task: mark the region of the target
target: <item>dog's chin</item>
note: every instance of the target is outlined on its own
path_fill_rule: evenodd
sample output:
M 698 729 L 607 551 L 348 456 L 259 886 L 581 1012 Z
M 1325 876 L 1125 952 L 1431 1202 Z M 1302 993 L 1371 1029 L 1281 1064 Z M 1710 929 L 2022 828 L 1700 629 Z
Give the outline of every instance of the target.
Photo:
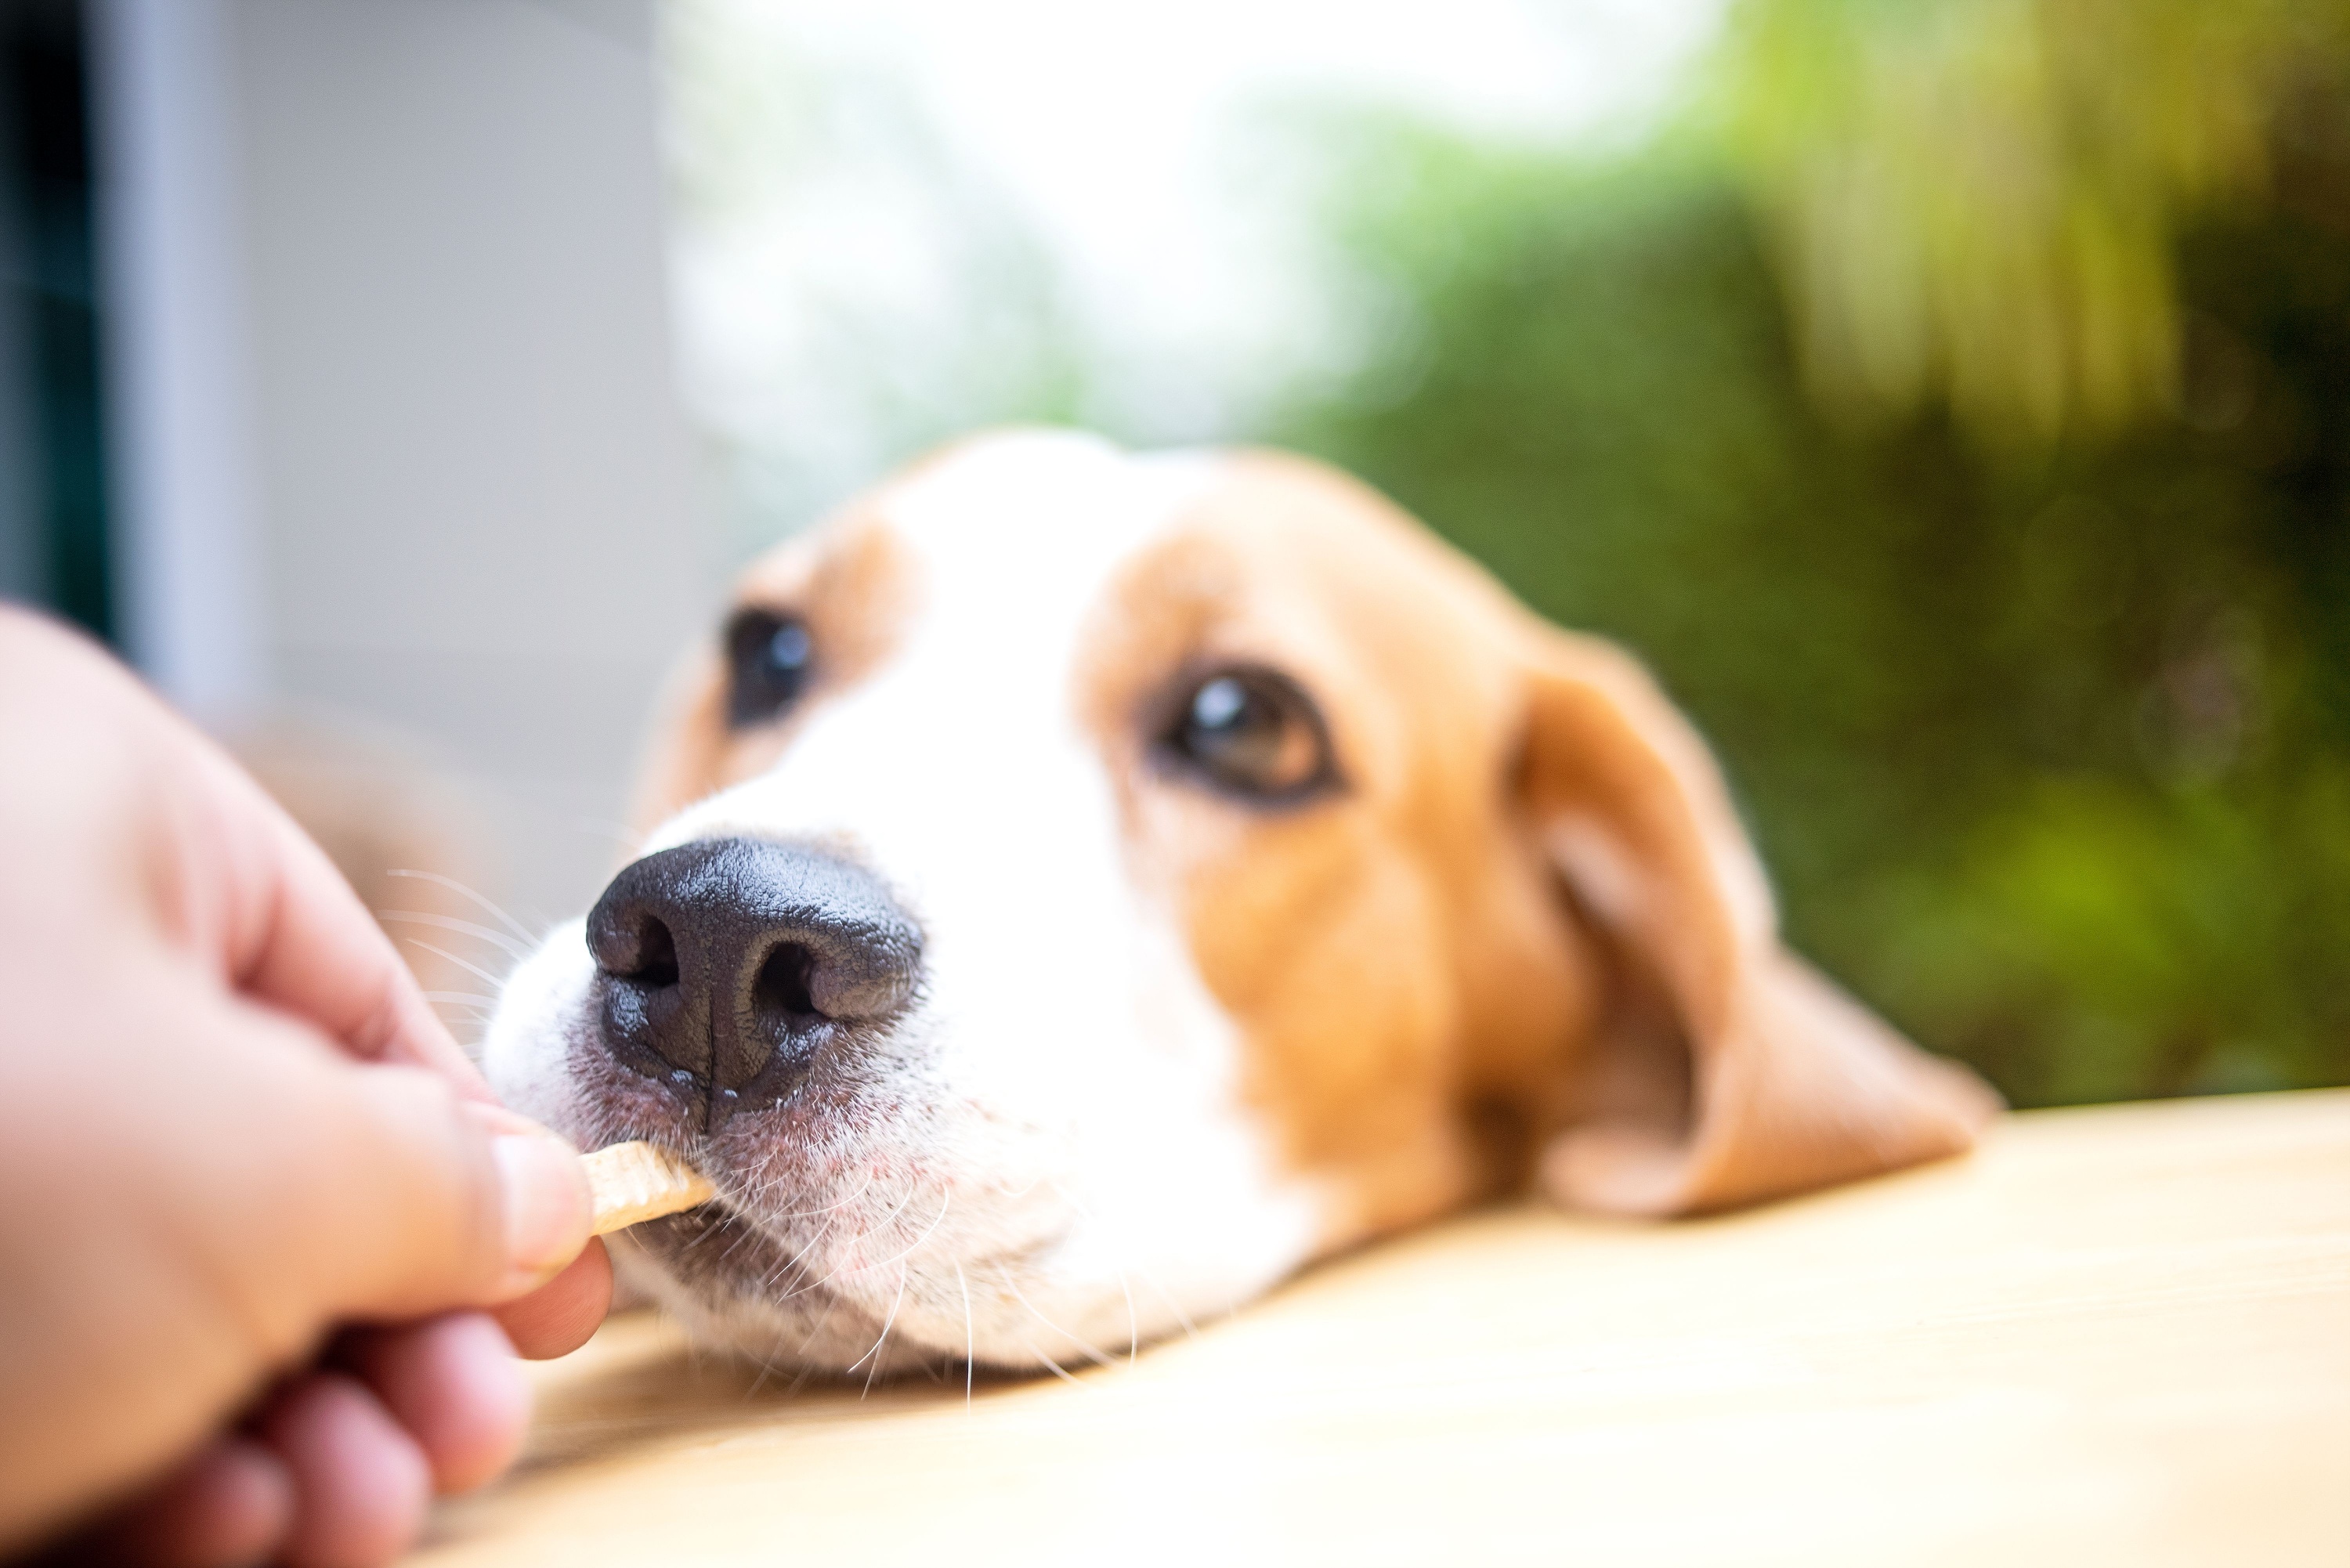
M 1113 1282 L 1100 1290 L 1054 1276 L 1077 1215 L 1057 1197 L 1063 1182 L 1043 1173 L 1010 1183 L 962 1171 L 938 1156 L 935 1106 L 868 1084 L 817 1085 L 771 1108 L 733 1116 L 709 1134 L 661 1087 L 592 1054 L 576 1064 L 562 1124 L 581 1127 L 591 1144 L 646 1138 L 674 1151 L 711 1178 L 720 1196 L 684 1212 L 639 1224 L 609 1239 L 621 1280 L 677 1319 L 697 1345 L 787 1371 L 884 1378 L 968 1361 L 996 1369 L 1035 1371 L 1098 1357 L 1098 1344 L 1124 1350 L 1139 1333 L 1124 1289 Z
M 938 1368 L 964 1353 L 921 1344 L 907 1323 L 894 1323 L 826 1279 L 799 1251 L 751 1219 L 719 1201 L 646 1223 L 612 1238 L 615 1262 L 625 1282 L 643 1292 L 681 1324 L 698 1345 L 739 1355 L 766 1368 L 882 1378 Z
M 946 1204 L 883 1148 L 860 1151 L 838 1139 L 809 1140 L 809 1116 L 787 1108 L 736 1117 L 715 1136 L 702 1134 L 654 1094 L 596 1097 L 589 1116 L 605 1142 L 643 1137 L 677 1152 L 713 1179 L 721 1197 L 684 1212 L 643 1222 L 609 1239 L 620 1278 L 675 1317 L 700 1346 L 744 1355 L 768 1368 L 881 1376 L 936 1368 L 967 1354 L 960 1322 L 951 1347 L 927 1343 L 922 1331 L 945 1310 L 961 1314 L 950 1264 L 943 1292 L 928 1221 L 943 1214 Z M 874 1179 L 881 1168 L 894 1171 L 897 1180 Z
M 1022 1236 L 997 1230 L 983 1243 L 941 1222 L 952 1206 L 925 1183 L 867 1204 L 862 1190 L 766 1215 L 725 1195 L 756 1189 L 720 1176 L 721 1198 L 682 1213 L 640 1224 L 612 1238 L 614 1260 L 624 1280 L 678 1320 L 699 1346 L 744 1356 L 765 1368 L 849 1376 L 865 1382 L 966 1363 L 1006 1372 L 1035 1372 L 1108 1360 L 1183 1320 L 1140 1317 L 1127 1282 L 1068 1277 L 1053 1266 L 1073 1244 L 1073 1215 L 1062 1210 L 1031 1213 L 1040 1229 Z M 828 1221 L 861 1210 L 851 1237 L 827 1239 Z

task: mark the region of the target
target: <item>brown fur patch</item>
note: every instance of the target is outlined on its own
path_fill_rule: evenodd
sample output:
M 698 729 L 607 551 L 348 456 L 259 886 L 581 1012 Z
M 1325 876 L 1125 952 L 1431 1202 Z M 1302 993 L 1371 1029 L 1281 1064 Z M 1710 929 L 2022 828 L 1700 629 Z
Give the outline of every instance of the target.
M 1367 490 L 1318 468 L 1270 455 L 1239 459 L 1175 534 L 1123 571 L 1088 631 L 1076 699 L 1118 782 L 1134 874 L 1176 908 L 1203 979 L 1244 1036 L 1246 1096 L 1274 1128 L 1291 1168 L 1325 1179 L 1346 1199 L 1332 1243 L 1423 1219 L 1494 1187 L 1519 1160 L 1492 1144 L 1497 1104 L 1548 1121 L 1565 1054 L 1586 1031 L 1595 988 L 1583 947 L 1503 794 L 1516 704 L 1499 641 L 1509 624 L 1498 591 Z M 1323 707 L 1344 787 L 1293 806 L 1249 807 L 1168 778 L 1150 760 L 1142 716 L 1163 708 L 1167 680 L 1224 662 L 1263 662 L 1295 677 Z
M 734 732 L 725 722 L 727 673 L 714 633 L 675 682 L 636 797 L 632 824 L 641 834 L 692 803 L 773 766 L 809 712 L 853 690 L 884 663 L 918 612 L 921 587 L 918 564 L 871 504 L 858 507 L 827 526 L 778 546 L 755 561 L 741 578 L 733 603 L 797 617 L 807 626 L 816 653 L 810 686 L 790 712 L 776 722 Z

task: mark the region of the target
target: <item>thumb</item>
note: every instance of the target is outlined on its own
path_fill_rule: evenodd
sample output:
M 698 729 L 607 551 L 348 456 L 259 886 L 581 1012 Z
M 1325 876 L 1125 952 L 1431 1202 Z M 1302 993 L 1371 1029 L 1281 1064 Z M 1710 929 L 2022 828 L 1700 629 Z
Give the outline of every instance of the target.
M 332 1062 L 341 1147 L 321 1171 L 332 1216 L 323 1216 L 312 1258 L 312 1299 L 335 1317 L 399 1319 L 462 1307 L 496 1304 L 528 1293 L 568 1263 L 589 1240 L 593 1201 L 577 1153 L 556 1134 L 511 1112 L 464 1097 L 437 1073 L 402 1064 Z

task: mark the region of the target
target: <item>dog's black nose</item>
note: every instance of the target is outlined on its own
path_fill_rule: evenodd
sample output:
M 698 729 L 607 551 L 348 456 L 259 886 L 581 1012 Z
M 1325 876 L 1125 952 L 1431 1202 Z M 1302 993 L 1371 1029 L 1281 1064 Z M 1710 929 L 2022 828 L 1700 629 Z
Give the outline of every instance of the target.
M 639 858 L 616 876 L 588 917 L 586 940 L 598 967 L 602 1028 L 608 1046 L 628 1065 L 705 1097 L 712 1121 L 764 1075 L 762 1088 L 779 1095 L 848 1024 L 885 1019 L 906 1003 L 918 976 L 920 934 L 872 877 L 841 861 L 804 849 L 748 838 L 696 842 Z

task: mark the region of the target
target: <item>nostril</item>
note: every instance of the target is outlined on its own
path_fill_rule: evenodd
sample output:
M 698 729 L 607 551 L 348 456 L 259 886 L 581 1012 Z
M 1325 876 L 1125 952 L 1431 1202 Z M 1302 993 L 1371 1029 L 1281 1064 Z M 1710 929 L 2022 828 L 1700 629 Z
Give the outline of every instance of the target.
M 634 945 L 633 961 L 625 969 L 613 971 L 641 985 L 656 988 L 677 985 L 680 972 L 676 943 L 669 926 L 658 919 L 647 915 L 640 920 Z
M 643 909 L 608 911 L 599 908 L 590 921 L 588 935 L 590 952 L 599 970 L 608 976 L 656 989 L 676 985 L 681 976 L 677 942 L 668 923 Z
M 757 974 L 753 992 L 753 1009 L 762 1022 L 800 1026 L 823 1016 L 812 998 L 810 981 L 816 961 L 813 951 L 805 944 L 787 942 L 777 945 L 768 955 Z

